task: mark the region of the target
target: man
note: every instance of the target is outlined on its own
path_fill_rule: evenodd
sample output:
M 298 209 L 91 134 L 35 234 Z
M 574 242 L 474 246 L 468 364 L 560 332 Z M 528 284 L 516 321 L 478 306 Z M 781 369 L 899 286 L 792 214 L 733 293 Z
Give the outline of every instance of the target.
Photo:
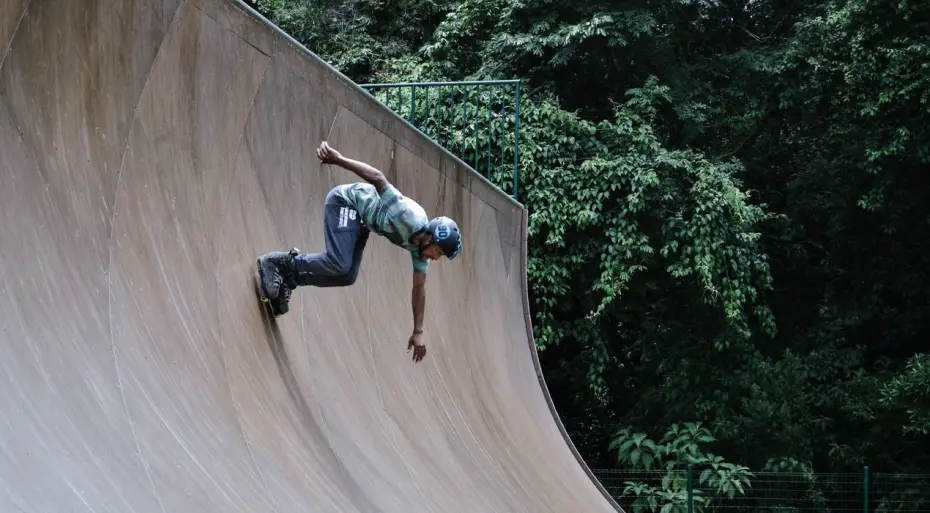
M 330 190 L 325 200 L 324 213 L 325 253 L 272 252 L 257 258 L 263 297 L 270 300 L 276 315 L 286 313 L 291 290 L 299 286 L 336 287 L 352 285 L 356 281 L 370 230 L 411 252 L 413 271 L 412 303 L 413 317 L 413 332 L 408 342 L 408 352 L 412 347 L 414 362 L 422 361 L 426 351 L 422 339 L 425 304 L 425 282 L 429 261 L 446 257 L 453 260 L 461 250 L 461 237 L 456 222 L 446 217 L 428 218 L 423 208 L 412 200 L 403 196 L 386 178 L 382 172 L 362 162 L 346 158 L 323 141 L 316 152 L 322 164 L 337 165 L 353 172 L 366 182 L 339 185 Z

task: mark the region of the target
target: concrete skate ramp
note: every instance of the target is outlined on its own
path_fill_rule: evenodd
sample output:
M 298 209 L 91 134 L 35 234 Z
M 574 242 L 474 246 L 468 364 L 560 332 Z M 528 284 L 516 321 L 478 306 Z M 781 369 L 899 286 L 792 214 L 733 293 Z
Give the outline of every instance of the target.
M 616 510 L 579 460 L 553 413 L 532 347 L 525 287 L 526 211 L 248 9 L 228 0 L 0 0 L 0 339 L 3 345 L 0 400 L 0 512 L 470 512 L 603 512 Z M 289 314 L 273 322 L 255 297 L 254 259 L 259 253 L 292 247 L 323 249 L 321 218 L 324 196 L 334 184 L 357 180 L 348 173 L 318 164 L 313 150 L 324 137 L 349 155 L 383 168 L 395 184 L 429 211 L 457 217 L 464 231 L 464 252 L 457 261 L 435 263 L 429 273 L 424 362 L 415 365 L 405 347 L 412 327 L 409 254 L 372 235 L 358 282 L 351 288 L 298 289 Z

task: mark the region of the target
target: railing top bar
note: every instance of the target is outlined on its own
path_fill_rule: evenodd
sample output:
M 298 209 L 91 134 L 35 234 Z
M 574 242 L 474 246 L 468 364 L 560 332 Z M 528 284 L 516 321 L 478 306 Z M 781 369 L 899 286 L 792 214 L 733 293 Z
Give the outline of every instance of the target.
M 467 86 L 490 85 L 512 85 L 520 82 L 517 78 L 510 80 L 501 80 L 446 82 L 412 82 L 390 83 L 364 84 L 359 84 L 363 88 L 373 88 L 377 87 L 381 88 L 394 87 L 419 87 L 442 86 Z

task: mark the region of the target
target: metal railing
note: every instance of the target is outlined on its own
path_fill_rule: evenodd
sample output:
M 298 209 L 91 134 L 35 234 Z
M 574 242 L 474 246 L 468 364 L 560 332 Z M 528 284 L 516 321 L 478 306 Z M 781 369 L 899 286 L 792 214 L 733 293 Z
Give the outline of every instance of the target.
M 705 467 L 689 467 L 659 471 L 591 469 L 593 473 L 608 492 L 627 513 L 709 513 L 713 512 L 780 513 L 818 512 L 831 513 L 913 513 L 930 512 L 930 474 L 916 474 L 873 472 L 866 465 L 861 473 L 767 472 L 750 472 L 746 482 L 737 486 L 732 482 L 708 480 Z
M 506 193 L 509 189 L 513 198 L 518 201 L 519 174 L 520 80 L 490 80 L 485 81 L 433 82 L 415 82 L 360 84 L 384 105 L 391 109 L 434 141 L 447 149 Z

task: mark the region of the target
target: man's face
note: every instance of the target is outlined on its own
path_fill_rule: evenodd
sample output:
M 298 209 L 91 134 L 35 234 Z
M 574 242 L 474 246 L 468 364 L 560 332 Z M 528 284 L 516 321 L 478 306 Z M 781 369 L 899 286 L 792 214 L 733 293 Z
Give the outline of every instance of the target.
M 443 257 L 444 253 L 438 245 L 434 243 L 428 243 L 422 250 L 422 256 L 430 260 L 437 260 Z

